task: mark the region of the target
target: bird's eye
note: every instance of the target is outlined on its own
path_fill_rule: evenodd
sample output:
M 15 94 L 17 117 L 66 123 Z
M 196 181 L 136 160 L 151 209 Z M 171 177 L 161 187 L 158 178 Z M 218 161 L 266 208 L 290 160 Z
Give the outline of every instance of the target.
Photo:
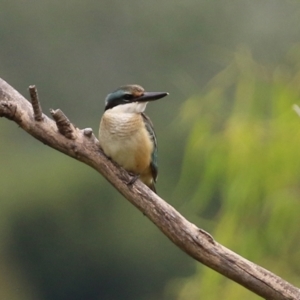
M 123 99 L 128 100 L 129 100 L 133 99 L 133 95 L 129 94 L 125 94 L 123 97 Z

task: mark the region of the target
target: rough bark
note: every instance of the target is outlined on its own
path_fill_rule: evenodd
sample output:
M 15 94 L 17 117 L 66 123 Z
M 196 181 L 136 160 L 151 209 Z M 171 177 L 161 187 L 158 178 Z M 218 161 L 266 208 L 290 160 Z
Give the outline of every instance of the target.
M 60 110 L 51 110 L 54 121 L 49 118 L 43 113 L 37 96 L 37 92 L 34 86 L 30 86 L 31 103 L 0 78 L 0 117 L 4 117 L 15 122 L 28 133 L 45 144 L 92 167 L 105 177 L 120 193 L 143 213 L 176 245 L 193 258 L 245 287 L 263 298 L 276 300 L 289 299 L 300 299 L 300 290 L 269 271 L 245 259 L 216 242 L 211 235 L 188 221 L 183 216 L 146 186 L 138 180 L 132 185 L 127 185 L 131 177 L 126 171 L 117 166 L 104 155 L 100 148 L 99 143 L 90 128 L 81 130 L 75 127 Z

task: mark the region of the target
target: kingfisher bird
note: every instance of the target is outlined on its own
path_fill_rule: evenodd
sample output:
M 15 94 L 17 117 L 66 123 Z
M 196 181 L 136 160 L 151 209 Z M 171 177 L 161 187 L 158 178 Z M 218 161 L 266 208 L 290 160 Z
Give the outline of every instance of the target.
M 156 193 L 155 184 L 158 175 L 157 154 L 157 142 L 156 137 L 151 120 L 144 113 L 148 102 L 160 99 L 168 95 L 168 92 L 145 92 L 141 86 L 137 85 L 127 85 L 119 88 L 106 96 L 105 103 L 105 111 L 100 122 L 99 135 L 99 139 L 100 145 L 106 155 L 134 176 L 129 183 L 134 183 L 138 178 L 152 190 Z

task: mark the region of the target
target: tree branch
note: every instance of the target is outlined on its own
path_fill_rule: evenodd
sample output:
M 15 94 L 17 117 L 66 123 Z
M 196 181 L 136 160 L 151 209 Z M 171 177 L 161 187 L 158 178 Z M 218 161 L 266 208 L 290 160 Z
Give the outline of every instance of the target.
M 50 110 L 55 122 L 43 114 L 37 96 L 35 86 L 31 92 L 32 105 L 6 82 L 0 79 L 0 116 L 14 121 L 28 133 L 45 144 L 92 167 L 100 173 L 128 200 L 142 212 L 176 245 L 192 257 L 202 263 L 245 287 L 263 298 L 276 300 L 289 299 L 300 299 L 300 290 L 267 270 L 245 259 L 216 242 L 211 235 L 188 221 L 171 206 L 154 193 L 146 186 L 138 180 L 133 185 L 127 186 L 130 177 L 125 170 L 117 166 L 104 155 L 95 136 L 90 128 L 82 130 L 76 128 L 60 110 Z

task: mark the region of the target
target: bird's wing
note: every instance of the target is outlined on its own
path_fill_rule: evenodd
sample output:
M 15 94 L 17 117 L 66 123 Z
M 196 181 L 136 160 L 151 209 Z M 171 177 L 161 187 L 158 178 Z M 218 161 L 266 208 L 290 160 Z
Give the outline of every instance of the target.
M 158 164 L 157 159 L 158 157 L 157 152 L 158 154 L 157 147 L 157 142 L 156 135 L 154 131 L 153 125 L 149 117 L 142 113 L 143 120 L 146 128 L 149 134 L 154 145 L 152 154 L 151 159 L 151 163 L 150 165 L 154 182 L 156 182 L 158 174 Z

